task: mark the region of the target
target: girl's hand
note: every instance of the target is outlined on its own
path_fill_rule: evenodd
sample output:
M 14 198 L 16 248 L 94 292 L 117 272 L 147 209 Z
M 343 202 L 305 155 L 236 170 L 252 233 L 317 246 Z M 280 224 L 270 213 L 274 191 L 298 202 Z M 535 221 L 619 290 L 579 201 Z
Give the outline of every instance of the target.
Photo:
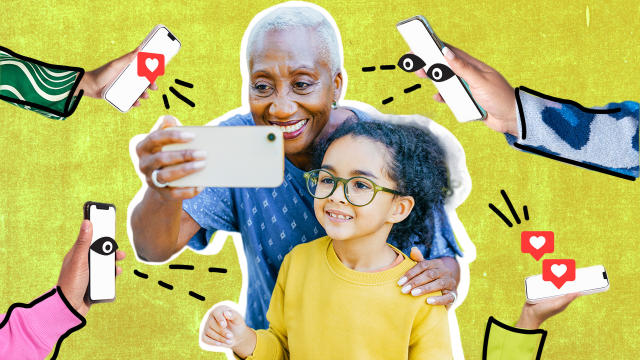
M 223 305 L 215 308 L 211 312 L 206 325 L 202 340 L 209 345 L 231 348 L 237 356 L 243 359 L 251 355 L 255 348 L 257 339 L 255 331 L 247 326 L 244 320 L 240 314 L 228 306 Z

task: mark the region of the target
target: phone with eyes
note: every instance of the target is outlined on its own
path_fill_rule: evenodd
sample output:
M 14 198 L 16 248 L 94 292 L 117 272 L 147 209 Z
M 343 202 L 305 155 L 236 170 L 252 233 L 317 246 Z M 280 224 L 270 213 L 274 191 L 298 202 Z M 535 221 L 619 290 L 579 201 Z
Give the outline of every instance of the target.
M 89 297 L 92 302 L 109 302 L 115 300 L 115 284 L 116 268 L 115 261 L 117 246 L 115 239 L 116 210 L 114 204 L 109 204 L 89 201 L 84 204 L 84 218 L 90 220 L 92 224 L 93 231 L 89 253 Z
M 444 45 L 437 36 L 427 21 L 423 16 L 416 16 L 398 23 L 397 28 L 413 53 L 403 56 L 399 65 L 403 70 L 411 72 L 416 71 L 423 67 L 427 75 L 432 81 L 458 121 L 465 122 L 476 120 L 484 120 L 487 116 L 486 111 L 479 106 L 473 98 L 467 84 L 449 68 L 442 52 Z M 406 58 L 413 59 L 413 61 L 407 62 Z M 415 68 L 406 69 L 409 65 Z M 418 67 L 416 63 L 423 66 Z
M 149 80 L 145 77 L 138 76 L 138 62 L 135 58 L 105 89 L 102 96 L 106 101 L 122 112 L 128 112 L 135 102 L 147 88 L 150 84 Z M 140 51 L 143 52 L 161 54 L 164 56 L 164 63 L 165 67 L 169 62 L 178 52 L 181 46 L 180 41 L 163 25 L 156 25 L 142 42 Z
M 204 169 L 168 183 L 170 187 L 230 187 L 253 188 L 276 187 L 281 185 L 284 179 L 284 143 L 282 130 L 276 126 L 181 126 L 168 128 L 164 131 L 174 130 L 188 132 L 195 135 L 195 139 L 187 143 L 165 145 L 162 151 L 201 150 L 206 151 L 206 157 Z
M 578 292 L 584 295 L 597 293 L 609 290 L 609 280 L 606 270 L 602 264 L 594 266 L 576 269 L 575 280 L 565 282 L 559 290 L 552 282 L 543 280 L 541 275 L 530 276 L 525 279 L 525 291 L 528 303 L 534 304 L 543 300 L 568 294 Z

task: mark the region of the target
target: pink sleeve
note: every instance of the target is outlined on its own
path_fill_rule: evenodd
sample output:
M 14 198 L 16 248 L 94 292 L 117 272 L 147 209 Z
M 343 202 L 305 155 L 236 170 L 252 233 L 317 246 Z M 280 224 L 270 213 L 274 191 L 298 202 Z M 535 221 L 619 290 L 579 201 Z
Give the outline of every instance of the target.
M 55 346 L 55 351 L 51 359 L 56 359 L 60 344 L 69 334 L 83 327 L 86 323 L 85 319 L 72 308 L 58 287 L 56 287 L 28 304 L 15 303 L 10 306 L 7 314 L 0 323 L 0 359 L 44 359 L 52 350 Z

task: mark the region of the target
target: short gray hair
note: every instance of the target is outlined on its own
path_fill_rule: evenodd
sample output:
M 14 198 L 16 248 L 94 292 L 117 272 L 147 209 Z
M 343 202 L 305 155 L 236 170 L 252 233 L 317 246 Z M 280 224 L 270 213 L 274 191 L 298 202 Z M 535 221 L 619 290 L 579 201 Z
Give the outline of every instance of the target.
M 255 24 L 248 38 L 247 46 L 246 50 L 247 64 L 249 64 L 249 58 L 253 48 L 254 43 L 258 40 L 259 36 L 270 31 L 290 30 L 303 28 L 307 29 L 311 29 L 318 35 L 319 46 L 318 50 L 323 58 L 328 60 L 328 64 L 331 70 L 335 75 L 342 67 L 340 56 L 340 45 L 333 27 L 326 17 L 320 12 L 310 7 L 290 7 L 282 6 L 272 10 Z

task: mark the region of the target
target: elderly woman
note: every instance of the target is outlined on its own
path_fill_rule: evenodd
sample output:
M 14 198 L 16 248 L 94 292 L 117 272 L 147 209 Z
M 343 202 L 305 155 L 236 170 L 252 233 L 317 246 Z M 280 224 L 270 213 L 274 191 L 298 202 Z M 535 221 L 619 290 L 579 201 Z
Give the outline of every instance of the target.
M 285 181 L 278 188 L 180 188 L 162 187 L 163 183 L 175 180 L 202 169 L 204 156 L 195 151 L 162 152 L 162 145 L 189 141 L 176 131 L 156 131 L 148 135 L 137 147 L 140 169 L 145 174 L 149 187 L 142 201 L 135 209 L 131 218 L 136 250 L 141 258 L 151 261 L 164 261 L 186 246 L 202 250 L 216 230 L 239 231 L 242 237 L 249 270 L 248 305 L 246 317 L 249 326 L 259 329 L 268 327 L 265 316 L 278 272 L 284 257 L 294 246 L 326 235 L 313 214 L 313 199 L 305 189 L 303 172 L 311 168 L 314 145 L 327 136 L 348 117 L 367 122 L 370 116 L 360 110 L 336 106 L 344 86 L 340 43 L 326 12 L 313 7 L 278 6 L 265 11 L 266 15 L 256 22 L 247 39 L 246 52 L 249 81 L 249 102 L 251 113 L 233 116 L 219 125 L 224 126 L 276 125 L 283 129 L 285 148 Z M 428 299 L 429 304 L 448 304 L 454 301 L 459 269 L 454 256 L 460 254 L 441 203 L 434 210 L 435 218 L 424 219 L 432 230 L 430 239 L 411 239 L 413 244 L 420 247 L 430 260 L 421 261 L 398 280 L 398 291 L 416 296 L 442 290 L 443 296 Z M 164 128 L 175 124 L 175 120 L 165 119 Z

